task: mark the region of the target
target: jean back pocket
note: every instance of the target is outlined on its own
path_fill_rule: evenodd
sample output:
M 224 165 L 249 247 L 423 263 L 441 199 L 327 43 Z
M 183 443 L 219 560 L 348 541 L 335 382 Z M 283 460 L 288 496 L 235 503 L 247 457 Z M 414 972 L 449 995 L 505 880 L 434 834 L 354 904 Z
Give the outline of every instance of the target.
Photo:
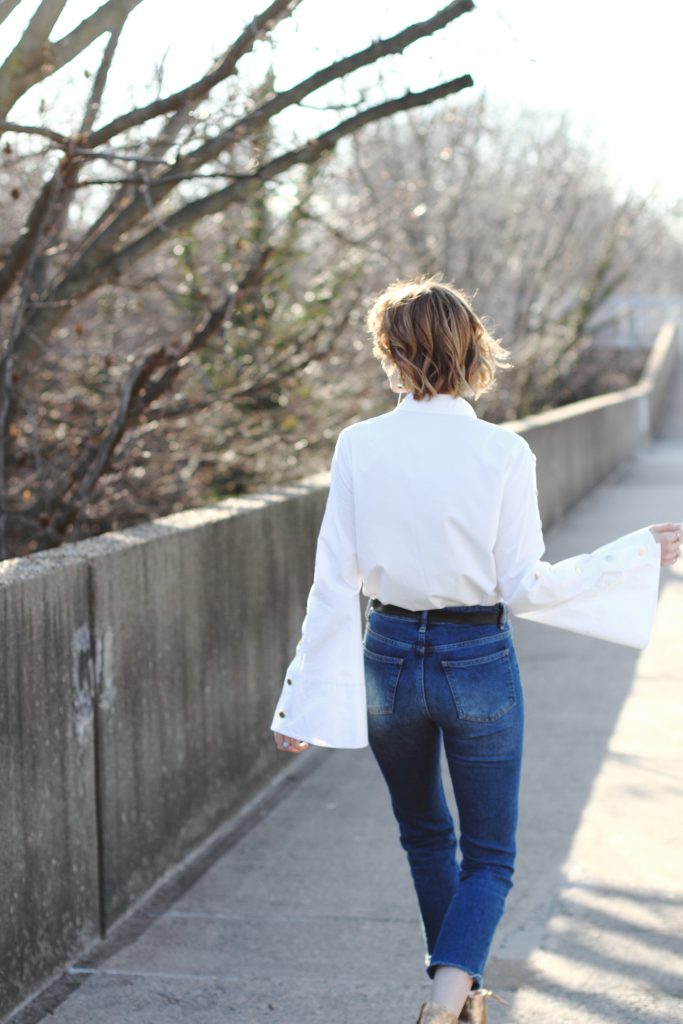
M 384 655 L 364 648 L 364 660 L 367 706 L 368 714 L 374 715 L 389 714 L 393 712 L 397 687 L 404 661 L 404 657 Z
M 452 660 L 440 659 L 460 719 L 475 722 L 490 722 L 499 719 L 516 704 L 516 692 L 515 681 L 509 647 L 494 653 L 475 658 Z

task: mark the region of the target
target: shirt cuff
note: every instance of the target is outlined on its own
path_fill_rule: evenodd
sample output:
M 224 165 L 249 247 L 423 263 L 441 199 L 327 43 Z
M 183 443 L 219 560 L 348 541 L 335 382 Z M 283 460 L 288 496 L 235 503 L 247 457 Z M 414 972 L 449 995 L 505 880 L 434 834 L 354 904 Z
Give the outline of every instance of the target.
M 316 746 L 355 749 L 368 746 L 367 708 L 364 673 L 353 683 L 340 683 L 335 679 L 311 680 L 288 671 L 282 689 L 270 726 L 271 730 L 309 743 Z M 362 663 L 362 641 L 358 639 L 359 655 Z
M 658 600 L 661 564 L 661 548 L 649 528 L 645 527 L 600 547 L 591 553 L 575 556 L 556 563 L 538 562 L 524 592 L 509 604 L 511 612 L 521 618 L 640 649 L 649 643 L 654 625 Z

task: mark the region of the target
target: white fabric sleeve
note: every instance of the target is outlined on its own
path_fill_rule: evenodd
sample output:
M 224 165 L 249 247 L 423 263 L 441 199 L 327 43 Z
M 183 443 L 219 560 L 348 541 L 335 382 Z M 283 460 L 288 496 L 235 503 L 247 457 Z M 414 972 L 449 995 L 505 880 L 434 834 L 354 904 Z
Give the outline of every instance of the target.
M 552 563 L 540 559 L 545 550 L 538 504 L 535 456 L 526 442 L 510 465 L 504 488 L 498 534 L 494 548 L 499 591 L 512 614 L 521 618 L 641 649 L 650 641 L 658 600 L 662 549 L 647 526 L 593 550 Z
M 320 746 L 356 748 L 368 745 L 367 720 L 360 597 L 362 580 L 357 561 L 353 494 L 348 462 L 349 455 L 343 430 L 338 438 L 330 468 L 330 486 L 317 542 L 313 583 L 309 592 L 297 652 L 287 668 L 281 694 L 270 726 L 271 730 Z

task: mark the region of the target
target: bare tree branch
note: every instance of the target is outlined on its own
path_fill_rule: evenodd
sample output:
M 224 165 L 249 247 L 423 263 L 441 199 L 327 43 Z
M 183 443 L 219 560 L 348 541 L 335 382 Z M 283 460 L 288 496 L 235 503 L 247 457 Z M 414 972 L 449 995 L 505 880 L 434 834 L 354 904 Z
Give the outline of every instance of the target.
M 309 141 L 303 146 L 278 156 L 254 172 L 203 198 L 187 204 L 164 220 L 164 230 L 179 231 L 201 218 L 222 210 L 232 203 L 242 199 L 255 187 L 278 176 L 294 166 L 313 163 L 324 153 L 334 148 L 338 141 L 367 124 L 401 111 L 431 103 L 446 96 L 455 94 L 474 85 L 471 76 L 465 75 L 418 93 L 409 93 L 369 108 L 339 124 L 332 129 Z M 122 250 L 113 253 L 104 262 L 93 267 L 99 278 L 112 280 L 119 276 L 140 257 L 160 244 L 162 238 L 158 228 L 150 231 Z M 66 295 L 71 298 L 73 294 L 67 286 Z
M 191 173 L 252 132 L 288 107 L 298 103 L 306 96 L 329 84 L 386 56 L 399 53 L 419 39 L 431 35 L 473 8 L 473 0 L 456 0 L 425 21 L 414 24 L 390 37 L 376 41 L 366 48 L 333 63 L 289 89 L 277 94 L 231 126 L 228 130 L 209 140 L 192 152 L 175 161 L 173 174 Z M 104 229 L 91 236 L 92 240 L 81 256 L 84 261 L 112 249 L 121 235 L 139 221 L 144 213 L 145 204 L 139 196 L 119 211 L 112 203 L 98 223 Z M 174 183 L 162 175 L 150 186 L 150 194 L 156 204 L 173 189 Z M 88 145 L 93 148 L 110 138 L 106 127 L 89 138 Z M 113 217 L 105 227 L 108 212 Z
M 177 183 L 179 175 L 190 173 L 219 154 L 221 150 L 282 110 L 325 85 L 385 56 L 402 52 L 408 45 L 442 28 L 474 7 L 473 0 L 456 0 L 425 21 L 417 23 L 348 57 L 333 63 L 289 90 L 277 95 L 215 139 L 211 140 L 175 163 L 172 173 L 150 181 L 138 197 L 126 202 L 123 210 L 106 226 L 107 212 L 101 216 L 91 232 L 79 259 L 61 287 L 60 299 L 73 297 L 79 293 L 76 282 L 86 282 L 101 260 L 109 255 L 120 237 L 151 210 Z M 340 139 L 366 124 L 402 109 L 423 105 L 472 85 L 471 77 L 466 75 L 437 87 L 378 105 L 356 115 L 299 149 L 283 155 L 250 176 L 245 177 L 198 203 L 189 204 L 170 219 L 181 228 L 203 216 L 243 197 L 255 182 L 269 180 L 298 163 L 311 163 Z M 283 0 L 276 0 L 239 38 L 220 65 L 223 71 L 236 63 L 265 25 L 290 13 L 294 5 Z M 156 246 L 168 231 L 154 216 L 155 227 L 121 254 L 107 261 L 112 275 L 117 277 L 136 255 Z M 104 140 L 103 131 L 94 133 L 88 141 L 90 148 Z M 91 155 L 80 150 L 79 155 Z
M 58 42 L 49 41 L 49 34 L 66 4 L 66 0 L 43 0 L 21 39 L 0 69 L 0 117 L 5 118 L 18 99 L 34 85 L 48 77 L 71 61 L 104 32 L 113 32 L 142 0 L 109 0 Z
M 274 1 L 250 22 L 209 73 L 191 85 L 167 97 L 122 115 L 93 133 L 88 142 L 88 146 L 95 147 L 130 128 L 148 121 L 163 114 L 172 112 L 205 98 L 213 87 L 233 74 L 240 59 L 251 50 L 257 41 L 271 31 L 278 23 L 292 14 L 302 0 L 272 0 Z
M 34 54 L 48 39 L 50 33 L 66 5 L 67 0 L 41 0 L 38 7 L 28 25 L 23 36 L 26 51 L 30 54 Z
M 107 248 L 100 263 L 95 259 L 102 248 L 99 237 L 55 287 L 51 296 L 52 306 L 35 312 L 28 325 L 33 334 L 25 332 L 17 352 L 17 359 L 22 360 L 28 357 L 34 345 L 34 337 L 41 337 L 56 324 L 68 305 L 103 283 L 115 281 L 139 259 L 157 247 L 172 232 L 183 230 L 205 216 L 223 210 L 232 203 L 243 200 L 266 181 L 270 180 L 294 166 L 314 163 L 325 152 L 332 149 L 340 139 L 354 132 L 364 125 L 402 110 L 431 103 L 446 96 L 455 94 L 473 85 L 472 76 L 466 75 L 417 93 L 408 93 L 365 110 L 298 148 L 273 159 L 253 173 L 201 199 L 187 204 L 119 252 Z
M 14 133 L 35 135 L 44 137 L 54 142 L 60 147 L 64 149 L 68 148 L 71 142 L 70 138 L 50 129 L 38 126 L 28 126 L 4 120 L 0 120 L 0 132 L 5 131 L 9 131 Z
M 80 130 L 80 136 L 86 136 L 91 130 L 100 108 L 106 83 L 127 14 L 120 19 L 119 24 L 112 29 L 99 67 L 96 76 Z
M 48 247 L 51 238 L 59 237 L 66 226 L 70 204 L 73 197 L 82 165 L 82 161 L 73 160 L 73 152 L 67 152 L 67 157 L 62 160 L 50 184 L 54 213 L 50 222 L 44 221 L 42 229 L 43 236 L 43 253 L 35 258 L 28 286 L 30 293 L 37 296 L 43 289 L 47 273 L 47 257 L 44 253 Z M 85 109 L 80 134 L 86 133 L 97 115 L 114 55 L 127 14 L 120 15 L 120 23 L 111 33 L 103 54 Z
M 51 45 L 51 55 L 56 71 L 71 62 L 75 57 L 86 49 L 93 41 L 106 32 L 120 32 L 127 18 L 143 0 L 108 0 L 90 16 L 82 21 L 74 30 L 60 40 Z
M 76 183 L 75 187 L 80 188 L 104 185 L 120 185 L 124 184 L 141 186 L 149 190 L 150 179 L 141 174 L 133 176 L 102 178 L 87 178 Z M 177 182 L 183 181 L 202 180 L 212 181 L 221 180 L 240 180 L 250 178 L 250 176 L 222 171 L 224 172 L 204 172 L 173 176 Z
M 11 287 L 34 250 L 38 237 L 43 229 L 48 207 L 53 203 L 56 178 L 60 173 L 59 167 L 52 179 L 44 185 L 37 200 L 31 210 L 28 221 L 10 249 L 3 265 L 0 269 L 0 299 L 4 296 Z
M 154 157 L 129 153 L 110 149 L 94 149 L 77 144 L 75 140 L 81 137 L 81 135 L 67 136 L 47 128 L 23 125 L 8 121 L 0 121 L 0 131 L 6 131 L 19 134 L 26 134 L 44 137 L 54 142 L 57 147 L 75 155 L 95 159 L 104 159 L 143 163 L 173 167 L 173 163 L 161 157 Z
M 192 108 L 215 84 L 235 73 L 238 61 L 251 50 L 258 39 L 264 37 L 276 27 L 278 23 L 291 15 L 301 0 L 275 0 L 267 8 L 248 23 L 236 41 L 214 65 L 213 69 L 197 83 L 163 100 L 159 100 L 143 108 L 148 119 L 165 112 L 171 113 L 156 139 L 147 145 L 145 157 L 139 157 L 139 161 L 165 163 L 163 155 L 177 138 L 180 132 L 190 119 Z M 85 249 L 98 234 L 102 228 L 112 220 L 131 199 L 130 182 L 123 178 L 119 188 L 105 209 L 91 226 L 82 239 L 81 248 Z M 145 206 L 150 207 L 149 182 L 146 182 Z
M 0 0 L 0 24 L 2 24 L 19 4 L 23 0 Z
M 170 167 L 174 166 L 162 158 L 103 149 L 96 150 L 86 149 L 79 146 L 71 146 L 69 151 L 74 155 L 88 159 L 101 159 L 112 162 L 128 162 L 143 165 L 157 166 L 160 165 Z

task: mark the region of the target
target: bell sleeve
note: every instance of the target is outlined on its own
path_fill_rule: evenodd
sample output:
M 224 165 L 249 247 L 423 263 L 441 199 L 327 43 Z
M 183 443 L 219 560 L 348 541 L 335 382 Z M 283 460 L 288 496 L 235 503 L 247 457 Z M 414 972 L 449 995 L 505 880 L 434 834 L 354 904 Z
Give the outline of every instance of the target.
M 661 560 L 661 548 L 648 526 L 627 534 L 592 551 L 551 563 L 541 559 L 545 550 L 538 504 L 535 456 L 525 441 L 509 466 L 502 499 L 498 534 L 494 549 L 499 592 L 512 614 L 520 618 L 633 647 L 643 649 L 651 638 L 658 601 Z
M 367 719 L 360 596 L 362 582 L 356 552 L 353 492 L 346 438 L 343 430 L 338 438 L 330 468 L 330 484 L 324 513 L 317 541 L 313 582 L 309 592 L 297 652 L 288 666 L 270 729 L 322 747 L 357 748 L 368 746 Z

